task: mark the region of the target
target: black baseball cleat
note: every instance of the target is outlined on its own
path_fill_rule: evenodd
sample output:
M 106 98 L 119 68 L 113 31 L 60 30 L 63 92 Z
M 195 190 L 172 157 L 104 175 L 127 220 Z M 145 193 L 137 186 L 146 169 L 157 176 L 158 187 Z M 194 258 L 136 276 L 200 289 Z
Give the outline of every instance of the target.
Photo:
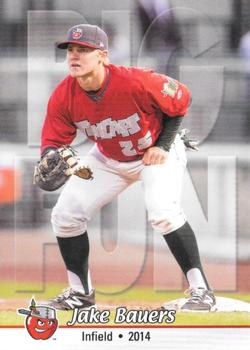
M 212 311 L 212 309 L 215 305 L 216 304 L 216 300 L 214 295 L 212 291 L 204 288 L 191 288 L 187 291 L 190 295 L 190 299 L 189 297 L 188 299 L 181 308 L 181 311 Z
M 76 309 L 74 308 L 87 310 L 93 307 L 96 308 L 95 299 L 95 292 L 94 290 L 88 295 L 83 294 L 69 287 L 56 297 L 52 299 L 48 299 L 50 300 L 45 305 L 53 307 L 58 310 L 62 310 L 66 311 Z

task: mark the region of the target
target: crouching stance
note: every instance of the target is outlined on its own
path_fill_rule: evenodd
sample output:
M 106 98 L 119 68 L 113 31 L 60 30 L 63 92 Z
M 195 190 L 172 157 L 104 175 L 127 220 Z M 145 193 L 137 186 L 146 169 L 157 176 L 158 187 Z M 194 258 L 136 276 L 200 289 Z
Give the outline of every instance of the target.
M 196 147 L 183 133 L 179 134 L 179 128 L 190 104 L 190 93 L 185 85 L 165 75 L 158 74 L 151 70 L 111 65 L 108 61 L 108 37 L 98 26 L 80 24 L 69 29 L 66 40 L 57 46 L 61 49 L 66 49 L 69 74 L 56 88 L 50 98 L 42 132 L 41 161 L 35 172 L 35 183 L 45 190 L 54 190 L 65 184 L 57 203 L 52 212 L 52 224 L 67 271 L 70 287 L 57 297 L 50 300 L 50 305 L 62 310 L 70 310 L 76 308 L 88 308 L 95 305 L 95 297 L 88 266 L 89 246 L 87 223 L 98 209 L 111 201 L 134 182 L 141 181 L 149 220 L 154 230 L 162 235 L 188 282 L 190 295 L 182 309 L 196 311 L 208 311 L 215 305 L 215 299 L 204 274 L 194 233 L 188 223 L 180 203 L 182 182 L 186 164 L 185 147 Z M 73 149 L 65 146 L 71 144 L 75 137 L 77 128 L 96 144 L 80 162 L 74 154 L 68 155 L 65 150 Z M 66 157 L 62 157 L 60 152 L 63 148 Z M 62 158 L 67 163 L 62 165 Z M 53 176 L 47 176 L 51 171 Z

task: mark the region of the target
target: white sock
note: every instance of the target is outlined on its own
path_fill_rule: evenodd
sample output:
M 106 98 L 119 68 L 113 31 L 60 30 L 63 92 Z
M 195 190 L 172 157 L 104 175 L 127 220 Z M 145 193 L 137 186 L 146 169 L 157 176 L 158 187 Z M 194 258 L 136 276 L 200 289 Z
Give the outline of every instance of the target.
M 186 274 L 190 289 L 191 288 L 203 288 L 207 289 L 207 287 L 200 270 L 197 268 L 192 268 Z
M 74 273 L 68 270 L 67 271 L 69 284 L 71 288 L 83 294 L 87 294 L 86 293 L 83 286 L 81 281 L 79 277 Z M 90 276 L 90 274 L 88 271 L 88 281 L 89 291 L 91 294 L 92 288 Z

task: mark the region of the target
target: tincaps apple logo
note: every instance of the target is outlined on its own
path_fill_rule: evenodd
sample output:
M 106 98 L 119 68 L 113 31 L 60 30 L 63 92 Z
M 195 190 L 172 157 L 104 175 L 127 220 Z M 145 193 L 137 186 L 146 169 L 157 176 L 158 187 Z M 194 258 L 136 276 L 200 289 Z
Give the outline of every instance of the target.
M 83 30 L 81 28 L 77 28 L 73 30 L 72 34 L 72 38 L 75 40 L 79 39 L 83 34 Z
M 58 321 L 56 317 L 56 313 L 55 309 L 47 306 L 39 305 L 37 306 L 34 298 L 32 298 L 30 304 L 29 309 L 19 309 L 16 311 L 20 314 L 24 314 L 27 315 L 25 322 L 26 328 L 31 337 L 37 340 L 40 339 L 45 340 L 50 338 L 55 332 L 58 326 Z

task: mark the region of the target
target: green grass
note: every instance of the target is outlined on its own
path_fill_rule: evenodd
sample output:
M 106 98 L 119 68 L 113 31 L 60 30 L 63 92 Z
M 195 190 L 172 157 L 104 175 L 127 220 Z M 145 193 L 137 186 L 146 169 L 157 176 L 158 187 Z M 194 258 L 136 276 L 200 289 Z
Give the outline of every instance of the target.
M 109 304 L 121 306 L 131 303 L 135 305 L 136 301 L 145 305 L 156 302 L 159 307 L 164 302 L 184 297 L 182 293 L 175 293 L 171 292 L 161 293 L 153 291 L 152 288 L 142 287 L 135 287 L 123 292 L 112 294 L 115 290 L 118 290 L 117 286 L 112 287 L 102 287 L 101 290 L 107 294 L 99 294 L 97 289 L 97 301 L 101 304 Z M 205 325 L 244 326 L 250 326 L 250 313 L 244 312 L 218 312 L 216 313 L 177 313 L 175 322 L 171 325 L 175 326 L 186 325 Z M 20 304 L 16 305 L 21 308 L 28 308 L 30 299 L 34 295 L 37 301 L 46 299 L 56 295 L 65 287 L 58 284 L 49 284 L 44 292 L 36 292 L 40 290 L 39 285 L 24 283 L 16 286 L 12 283 L 5 283 L 0 283 L 0 298 L 5 299 L 11 303 L 15 299 L 20 299 Z M 15 311 L 0 311 L 0 325 L 23 325 L 25 317 L 16 313 Z M 239 299 L 245 301 L 250 302 L 250 294 L 222 293 L 217 293 L 216 296 L 221 296 Z M 71 312 L 62 312 L 58 311 L 57 314 L 60 325 L 65 325 L 71 318 Z M 112 310 L 109 325 L 113 325 L 114 313 Z M 17 292 L 17 286 L 19 290 L 28 290 L 31 292 Z M 4 304 L 1 302 L 1 309 L 4 310 Z

